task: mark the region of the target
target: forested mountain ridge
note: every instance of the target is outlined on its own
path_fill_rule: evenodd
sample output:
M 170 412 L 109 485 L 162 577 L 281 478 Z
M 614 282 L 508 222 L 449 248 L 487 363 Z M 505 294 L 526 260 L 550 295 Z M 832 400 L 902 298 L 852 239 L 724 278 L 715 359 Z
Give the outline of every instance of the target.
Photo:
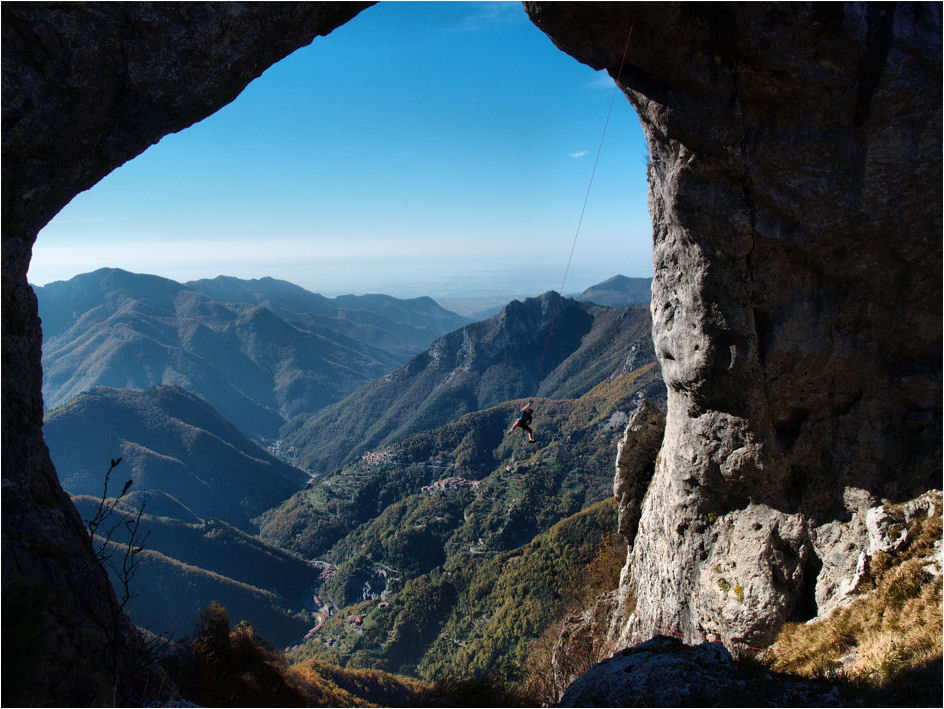
M 214 600 L 224 604 L 240 618 L 248 620 L 271 642 L 285 643 L 300 635 L 311 623 L 304 607 L 317 570 L 299 557 L 259 540 L 251 518 L 301 488 L 309 476 L 256 446 L 198 396 L 172 385 L 139 390 L 96 387 L 48 413 L 44 435 L 61 481 L 85 521 L 94 518 L 104 494 L 114 503 L 114 509 L 97 528 L 94 547 L 105 546 L 120 562 L 104 563 L 119 594 L 129 580 L 131 593 L 126 609 L 137 625 L 174 638 L 189 635 L 202 608 Z M 122 560 L 130 545 L 142 547 L 129 577 Z M 122 493 L 125 481 L 130 483 L 129 493 Z M 135 518 L 140 524 L 131 538 Z
M 296 451 L 298 464 L 312 472 L 323 472 L 406 435 L 440 426 L 466 413 L 481 410 L 509 400 L 535 395 L 545 397 L 579 397 L 601 381 L 628 372 L 655 360 L 651 342 L 648 308 L 608 308 L 561 297 L 552 291 L 536 298 L 510 302 L 498 315 L 444 335 L 402 367 L 362 387 L 346 398 L 309 417 L 297 417 L 283 428 L 283 441 Z
M 182 284 L 155 276 L 131 273 L 118 269 L 103 269 L 35 289 L 43 326 L 44 401 L 49 409 L 96 385 L 135 388 L 176 383 L 206 399 L 246 434 L 256 438 L 275 438 L 284 420 L 337 401 L 367 381 L 391 371 L 437 336 L 466 323 L 466 319 L 442 309 L 429 299 L 400 300 L 383 296 L 347 296 L 331 300 L 275 278 L 250 281 L 219 279 Z
M 250 622 L 271 643 L 285 643 L 299 636 L 310 624 L 311 616 L 305 609 L 308 593 L 317 572 L 311 565 L 295 555 L 272 546 L 220 520 L 205 520 L 190 514 L 181 514 L 184 509 L 180 503 L 159 493 L 148 491 L 131 494 L 118 500 L 114 511 L 99 528 L 100 535 L 115 527 L 109 547 L 118 563 L 105 565 L 115 589 L 123 589 L 122 559 L 130 539 L 124 520 L 134 520 L 142 508 L 135 540 L 144 549 L 135 557 L 134 572 L 130 578 L 131 595 L 125 609 L 138 626 L 174 639 L 190 636 L 201 610 L 214 600 L 221 603 L 240 619 Z M 78 494 L 72 499 L 84 521 L 96 515 L 101 498 Z M 102 535 L 92 540 L 96 547 L 102 544 Z
M 200 518 L 217 517 L 245 530 L 252 530 L 250 519 L 294 493 L 308 481 L 308 475 L 263 450 L 247 439 L 204 400 L 179 387 L 165 385 L 142 390 L 133 390 L 98 387 L 51 411 L 46 418 L 43 433 L 64 489 L 74 495 L 102 496 L 104 476 L 110 459 L 122 458 L 121 480 L 113 479 L 109 494 L 116 494 L 125 478 L 131 477 L 136 491 L 158 490 L 168 494 Z
M 257 519 L 262 539 L 309 558 L 320 558 L 352 530 L 377 518 L 390 506 L 444 477 L 461 477 L 471 481 L 481 480 L 491 474 L 521 476 L 528 482 L 512 486 L 504 494 L 510 503 L 520 499 L 529 485 L 557 489 L 566 494 L 555 503 L 562 508 L 546 518 L 536 497 L 523 510 L 532 529 L 547 528 L 550 519 L 576 512 L 586 504 L 609 493 L 612 482 L 612 460 L 616 440 L 631 413 L 643 398 L 664 402 L 665 394 L 658 367 L 652 362 L 630 374 L 602 382 L 579 399 L 535 400 L 534 430 L 537 443 L 531 445 L 523 433 L 507 434 L 524 400 L 515 400 L 462 416 L 450 423 L 399 439 L 321 477 Z M 502 549 L 525 542 L 525 536 L 503 536 Z M 550 476 L 538 478 L 528 472 L 532 468 Z M 491 531 L 485 522 L 481 531 Z

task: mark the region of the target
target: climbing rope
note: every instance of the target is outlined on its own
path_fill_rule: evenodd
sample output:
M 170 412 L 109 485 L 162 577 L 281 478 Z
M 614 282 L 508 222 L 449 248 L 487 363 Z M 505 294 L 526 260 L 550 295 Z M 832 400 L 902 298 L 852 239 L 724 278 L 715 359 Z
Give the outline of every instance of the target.
M 619 88 L 620 81 L 633 29 L 631 24 L 626 40 L 612 94 L 595 157 L 588 185 L 583 202 L 563 276 L 560 288 L 558 292 L 559 296 L 556 302 L 535 376 L 532 398 L 536 396 L 550 340 L 563 296 L 564 290 L 571 265 L 580 231 L 587 207 L 589 198 L 604 142 L 608 126 Z

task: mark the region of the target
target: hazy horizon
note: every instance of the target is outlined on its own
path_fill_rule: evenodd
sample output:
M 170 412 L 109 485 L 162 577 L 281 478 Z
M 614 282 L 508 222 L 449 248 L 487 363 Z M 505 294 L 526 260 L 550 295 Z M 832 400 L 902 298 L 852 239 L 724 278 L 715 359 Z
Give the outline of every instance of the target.
M 102 269 L 116 268 L 140 275 L 158 276 L 183 284 L 193 281 L 223 277 L 230 277 L 249 280 L 269 277 L 289 282 L 312 292 L 328 297 L 348 295 L 382 294 L 404 299 L 425 296 L 438 300 L 455 301 L 509 297 L 536 296 L 551 290 L 561 291 L 561 274 L 556 274 L 557 284 L 549 284 L 553 273 L 539 269 L 528 271 L 474 271 L 463 277 L 437 277 L 431 274 L 418 285 L 408 285 L 395 280 L 385 281 L 381 275 L 371 282 L 381 286 L 364 288 L 333 287 L 329 280 L 318 283 L 305 283 L 282 276 L 237 276 L 230 273 L 192 274 L 182 277 L 106 265 L 62 279 L 39 283 L 30 280 L 31 285 L 41 287 L 61 282 Z M 613 273 L 603 277 L 592 277 L 585 273 L 578 273 L 567 278 L 563 295 L 572 296 L 611 278 L 627 274 Z M 651 276 L 628 276 L 638 278 L 651 278 Z
M 166 137 L 74 199 L 39 233 L 28 276 L 39 286 L 107 266 L 183 281 L 226 275 L 243 278 L 275 277 L 325 295 L 376 292 L 397 296 L 465 297 L 540 293 L 560 287 L 613 90 L 614 82 L 558 50 L 528 19 L 520 3 L 395 3 L 376 4 L 337 30 L 288 56 L 249 85 L 236 100 L 196 125 Z M 646 147 L 636 114 L 623 95 L 617 96 L 564 292 L 573 293 L 618 274 L 651 278 L 651 228 L 646 203 Z

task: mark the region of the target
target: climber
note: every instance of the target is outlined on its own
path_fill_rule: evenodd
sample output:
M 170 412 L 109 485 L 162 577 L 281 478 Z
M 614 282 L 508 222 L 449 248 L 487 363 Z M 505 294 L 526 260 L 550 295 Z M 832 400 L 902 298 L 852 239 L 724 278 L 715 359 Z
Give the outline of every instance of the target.
M 521 412 L 518 418 L 506 434 L 507 435 L 513 432 L 516 428 L 520 428 L 529 434 L 529 442 L 535 442 L 532 429 L 530 427 L 533 415 L 532 403 L 528 402 L 526 406 L 522 408 Z

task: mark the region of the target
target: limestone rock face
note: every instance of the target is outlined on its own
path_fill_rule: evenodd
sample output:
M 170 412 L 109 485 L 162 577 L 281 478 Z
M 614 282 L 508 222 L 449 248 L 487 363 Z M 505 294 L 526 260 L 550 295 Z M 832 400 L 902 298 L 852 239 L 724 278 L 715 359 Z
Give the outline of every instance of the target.
M 941 462 L 942 249 L 941 244 L 941 7 L 921 4 L 524 3 L 532 19 L 560 48 L 595 68 L 606 68 L 638 112 L 650 148 L 649 207 L 653 222 L 652 336 L 668 390 L 668 412 L 660 459 L 644 501 L 622 590 L 635 598 L 635 613 L 621 620 L 623 641 L 646 639 L 664 627 L 694 642 L 708 637 L 759 645 L 770 641 L 781 622 L 812 617 L 830 593 L 818 578 L 825 568 L 856 566 L 857 554 L 845 559 L 839 550 L 860 541 L 865 511 L 884 499 L 905 500 L 937 484 Z
M 814 546 L 823 563 L 815 591 L 819 617 L 826 617 L 834 610 L 852 602 L 861 584 L 868 576 L 868 563 L 878 552 L 895 553 L 911 542 L 910 530 L 915 519 L 940 515 L 942 496 L 941 490 L 932 490 L 902 504 L 883 504 L 855 513 L 849 522 L 821 526 L 815 530 Z M 940 574 L 942 566 L 939 543 L 932 557 L 923 560 L 925 570 L 931 574 Z
M 825 616 L 848 601 L 866 572 L 868 557 L 868 535 L 865 525 L 866 510 L 855 511 L 847 522 L 837 521 L 822 525 L 815 529 L 813 539 L 814 550 L 823 565 L 816 582 L 815 598 L 818 615 Z
M 80 518 L 60 486 L 42 438 L 41 333 L 35 297 L 26 280 L 32 245 L 38 231 L 75 195 L 170 132 L 184 128 L 231 101 L 251 79 L 291 51 L 328 32 L 362 10 L 364 3 L 115 3 L 93 4 L 21 3 L 2 7 L 2 413 L 2 556 L 4 627 L 4 705 L 139 705 L 160 697 L 161 678 L 154 675 L 136 632 L 120 613 L 105 572 L 95 559 Z M 102 451 L 103 473 L 113 452 Z
M 661 444 L 665 428 L 665 420 L 661 411 L 649 401 L 644 401 L 629 421 L 617 449 L 616 472 L 614 479 L 613 493 L 618 502 L 618 531 L 631 545 L 636 533 L 641 502 L 653 474 L 655 460 Z

